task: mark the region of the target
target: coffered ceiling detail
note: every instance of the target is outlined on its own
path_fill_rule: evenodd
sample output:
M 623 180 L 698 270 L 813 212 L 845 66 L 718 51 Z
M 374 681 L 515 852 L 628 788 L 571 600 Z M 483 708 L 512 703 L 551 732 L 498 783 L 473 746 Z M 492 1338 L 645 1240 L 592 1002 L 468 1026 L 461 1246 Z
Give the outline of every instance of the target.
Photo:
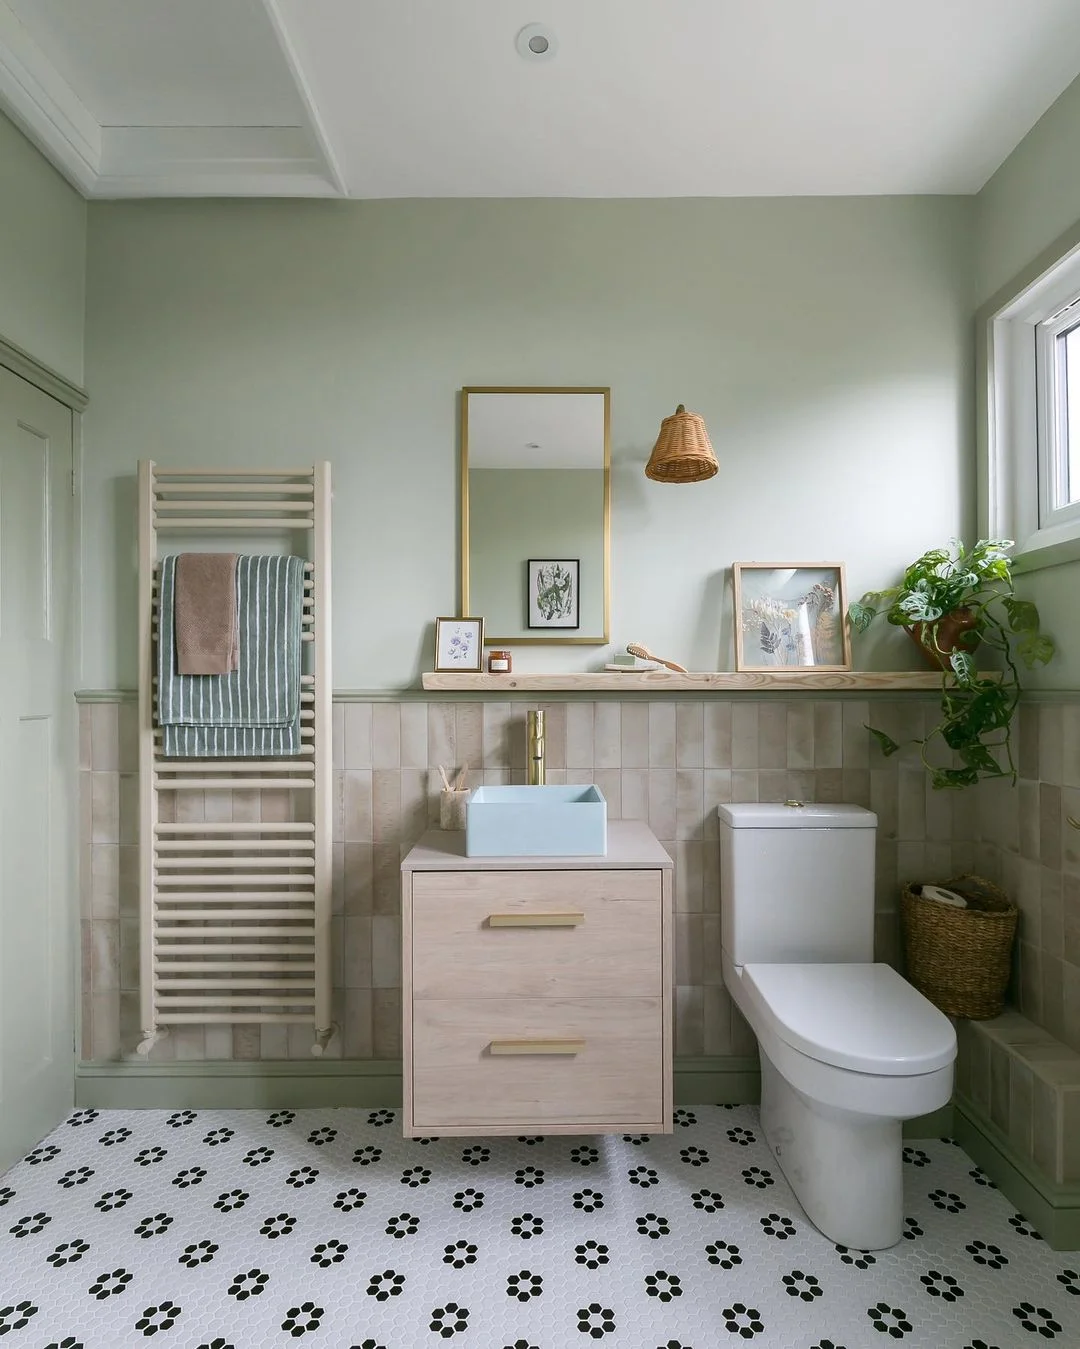
M 1080 4 L 1072 0 L 592 0 L 0 0 L 0 106 L 86 196 L 615 197 L 971 193 L 979 188 L 1080 70 Z M 545 59 L 523 57 L 515 38 L 527 24 L 541 24 L 555 40 Z

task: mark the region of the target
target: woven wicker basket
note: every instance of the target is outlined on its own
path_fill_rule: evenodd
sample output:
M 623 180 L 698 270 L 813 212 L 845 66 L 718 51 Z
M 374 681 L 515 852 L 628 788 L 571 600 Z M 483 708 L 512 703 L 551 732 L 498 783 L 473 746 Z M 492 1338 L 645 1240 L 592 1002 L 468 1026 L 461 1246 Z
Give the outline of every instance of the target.
M 911 886 L 904 886 L 901 913 L 908 980 L 944 1013 L 973 1020 L 989 1019 L 1001 1013 L 1011 968 L 1011 952 L 1017 924 L 1017 910 L 1004 892 L 982 877 L 965 874 L 940 883 L 968 899 L 971 907 L 962 909 L 926 899 Z

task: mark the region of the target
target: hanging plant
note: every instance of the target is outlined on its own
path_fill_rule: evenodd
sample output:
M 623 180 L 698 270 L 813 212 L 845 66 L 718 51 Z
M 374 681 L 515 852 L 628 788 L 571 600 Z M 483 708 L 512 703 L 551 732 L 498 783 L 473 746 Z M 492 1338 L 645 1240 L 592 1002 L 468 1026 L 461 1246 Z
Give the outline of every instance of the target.
M 879 614 L 907 631 L 929 662 L 942 670 L 940 722 L 916 743 L 935 789 L 970 787 L 983 778 L 1008 777 L 1015 783 L 1017 775 L 1011 744 L 1011 724 L 1022 690 L 1017 661 L 1029 668 L 1049 662 L 1056 650 L 1053 639 L 1041 632 L 1039 611 L 1032 602 L 1015 598 L 1008 548 L 1014 546 L 1010 540 L 981 540 L 968 551 L 960 540 L 952 540 L 949 547 L 929 550 L 907 567 L 900 585 L 870 593 L 848 607 L 853 630 L 863 633 Z M 999 654 L 1004 666 L 1002 673 L 978 674 L 973 652 L 980 646 Z M 929 761 L 928 751 L 940 743 L 953 752 L 960 766 L 941 767 Z M 880 729 L 868 727 L 886 756 L 896 753 L 901 745 Z

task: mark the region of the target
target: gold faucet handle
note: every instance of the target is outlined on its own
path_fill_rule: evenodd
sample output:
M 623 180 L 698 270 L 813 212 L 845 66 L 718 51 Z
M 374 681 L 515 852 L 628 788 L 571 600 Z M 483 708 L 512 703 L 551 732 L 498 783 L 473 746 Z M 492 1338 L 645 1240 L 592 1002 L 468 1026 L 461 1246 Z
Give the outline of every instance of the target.
M 528 756 L 528 785 L 545 785 L 545 745 L 544 740 L 545 712 L 539 709 L 527 711 Z

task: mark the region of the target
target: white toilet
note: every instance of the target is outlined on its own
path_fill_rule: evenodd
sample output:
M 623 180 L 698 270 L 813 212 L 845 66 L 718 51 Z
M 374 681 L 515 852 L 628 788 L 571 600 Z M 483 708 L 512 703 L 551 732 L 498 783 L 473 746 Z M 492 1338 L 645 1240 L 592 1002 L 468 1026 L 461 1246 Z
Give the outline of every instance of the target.
M 719 805 L 723 977 L 731 996 L 758 1038 L 762 1071 L 761 1120 L 766 1139 L 810 1220 L 834 1243 L 865 1250 L 889 1247 L 902 1237 L 903 1208 L 901 1121 L 942 1108 L 951 1098 L 956 1039 L 950 1020 L 887 965 L 873 963 L 876 815 L 852 804 L 750 804 Z

